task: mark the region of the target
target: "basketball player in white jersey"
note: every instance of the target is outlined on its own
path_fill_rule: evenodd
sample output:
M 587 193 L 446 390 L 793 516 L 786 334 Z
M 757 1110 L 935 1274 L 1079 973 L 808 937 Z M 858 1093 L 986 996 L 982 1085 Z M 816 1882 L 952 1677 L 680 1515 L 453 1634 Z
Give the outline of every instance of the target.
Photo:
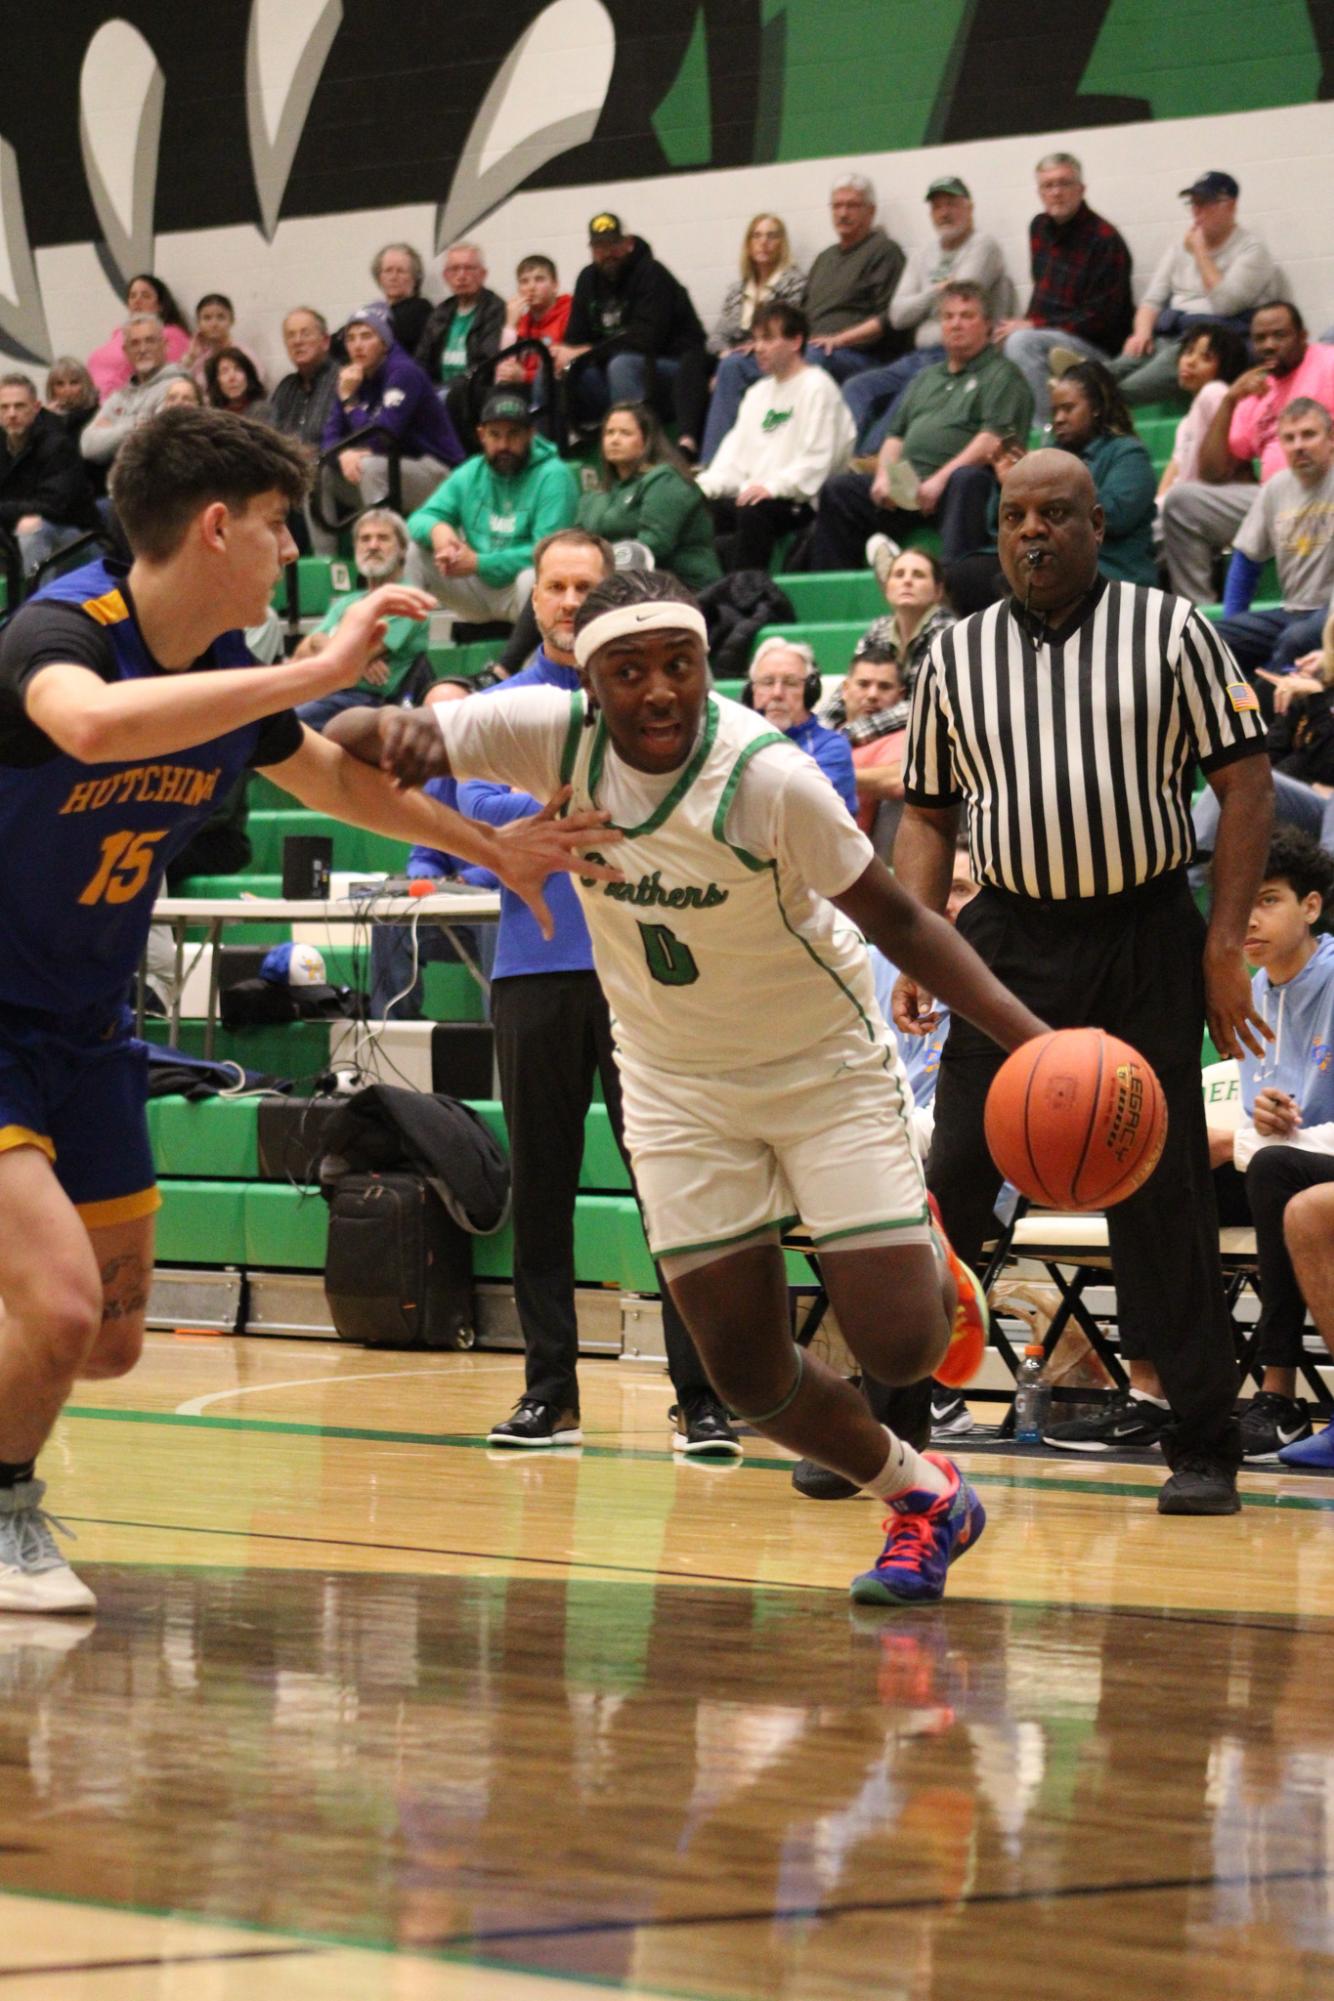
M 851 1585 L 856 1600 L 903 1605 L 940 1598 L 949 1563 L 981 1534 L 985 1511 L 950 1460 L 916 1450 L 876 1421 L 857 1391 L 791 1340 L 780 1228 L 798 1215 L 812 1233 L 832 1307 L 851 1350 L 882 1383 L 968 1379 L 979 1364 L 987 1326 L 979 1285 L 934 1226 L 909 1122 L 912 1100 L 891 1033 L 877 1008 L 863 937 L 1009 1050 L 1045 1027 L 1000 984 L 952 928 L 899 888 L 813 761 L 751 711 L 710 693 L 704 620 L 688 591 L 664 572 L 623 571 L 590 592 L 575 625 L 583 693 L 526 689 L 424 711 L 349 711 L 340 740 L 412 785 L 440 773 L 496 779 L 544 797 L 569 784 L 572 807 L 597 804 L 624 835 L 615 852 L 623 883 L 576 878 L 614 1022 L 629 1144 L 650 1238 L 717 1392 L 742 1421 L 796 1452 L 830 1466 L 889 1504 L 883 1555 Z

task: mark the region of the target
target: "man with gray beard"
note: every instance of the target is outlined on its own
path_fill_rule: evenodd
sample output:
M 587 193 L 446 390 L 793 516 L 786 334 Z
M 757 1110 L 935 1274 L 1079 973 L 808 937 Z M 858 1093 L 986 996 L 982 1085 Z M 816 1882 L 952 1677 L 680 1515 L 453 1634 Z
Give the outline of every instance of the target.
M 321 733 L 331 718 L 346 708 L 400 703 L 406 685 L 429 642 L 429 622 L 398 618 L 388 621 L 383 650 L 356 685 L 301 705 L 296 714 L 312 729 Z M 362 513 L 354 526 L 354 561 L 365 588 L 335 598 L 319 627 L 300 642 L 293 657 L 301 660 L 324 649 L 345 613 L 370 591 L 402 579 L 409 544 L 406 523 L 394 510 L 377 506 Z

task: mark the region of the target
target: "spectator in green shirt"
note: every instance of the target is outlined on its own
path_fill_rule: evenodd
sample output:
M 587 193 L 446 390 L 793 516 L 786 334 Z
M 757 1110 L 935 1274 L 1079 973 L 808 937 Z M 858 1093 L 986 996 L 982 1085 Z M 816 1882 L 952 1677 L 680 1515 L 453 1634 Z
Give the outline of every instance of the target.
M 1081 458 L 1093 477 L 1097 499 L 1105 517 L 1105 531 L 1099 554 L 1099 573 L 1113 580 L 1151 586 L 1158 580 L 1152 538 L 1157 480 L 1147 450 L 1135 433 L 1133 420 L 1118 383 L 1100 361 L 1087 360 L 1074 365 L 1053 382 L 1051 390 L 1051 429 L 1054 443 Z
M 924 516 L 938 523 L 946 563 L 982 545 L 993 481 L 989 463 L 1005 435 L 1027 433 L 1032 417 L 1032 392 L 1018 369 L 991 344 L 991 327 L 981 286 L 962 280 L 945 288 L 940 300 L 941 340 L 947 359 L 918 372 L 894 413 L 873 477 L 851 472 L 834 476 L 821 490 L 808 566 L 816 571 L 861 568 L 868 536 L 880 532 L 896 542 Z
M 429 645 L 428 622 L 394 617 L 387 624 L 383 649 L 356 685 L 298 706 L 297 716 L 312 729 L 320 733 L 333 716 L 345 708 L 399 704 Z M 347 610 L 371 590 L 402 579 L 409 547 L 408 527 L 400 515 L 388 508 L 378 507 L 363 512 L 354 526 L 354 560 L 365 587 L 334 599 L 319 627 L 300 642 L 293 657 L 301 660 L 322 650 Z
M 671 571 L 694 590 L 720 579 L 721 570 L 714 546 L 712 518 L 706 499 L 690 479 L 652 410 L 642 403 L 624 402 L 614 405 L 602 422 L 599 488 L 580 498 L 576 524 L 612 543 L 627 540 L 640 542 L 649 550 L 657 567 Z
M 414 546 L 409 563 L 409 580 L 434 593 L 442 606 L 460 619 L 474 622 L 515 621 L 529 598 L 533 580 L 533 550 L 545 535 L 574 524 L 577 500 L 575 477 L 548 438 L 537 436 L 525 389 L 493 389 L 483 406 L 478 432 L 481 451 L 461 464 L 408 519 L 408 532 Z

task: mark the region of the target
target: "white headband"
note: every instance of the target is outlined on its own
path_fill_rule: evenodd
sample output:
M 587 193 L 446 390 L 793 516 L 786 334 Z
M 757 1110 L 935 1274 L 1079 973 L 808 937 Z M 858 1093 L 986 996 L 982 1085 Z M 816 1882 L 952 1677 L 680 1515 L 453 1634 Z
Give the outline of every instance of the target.
M 703 615 L 694 605 L 678 601 L 655 600 L 616 607 L 598 615 L 577 633 L 574 644 L 576 662 L 585 668 L 595 651 L 617 638 L 649 631 L 666 629 L 685 630 L 695 634 L 707 648 L 707 628 Z

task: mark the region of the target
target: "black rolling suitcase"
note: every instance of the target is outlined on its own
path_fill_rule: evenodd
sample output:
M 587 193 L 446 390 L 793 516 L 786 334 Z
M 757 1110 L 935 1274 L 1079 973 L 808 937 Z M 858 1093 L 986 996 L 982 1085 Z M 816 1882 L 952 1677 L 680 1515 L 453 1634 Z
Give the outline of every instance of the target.
M 331 1189 L 325 1287 L 336 1331 L 342 1340 L 378 1348 L 441 1350 L 470 1348 L 475 1344 L 470 1236 L 452 1220 L 424 1177 L 402 1172 L 344 1174 Z

